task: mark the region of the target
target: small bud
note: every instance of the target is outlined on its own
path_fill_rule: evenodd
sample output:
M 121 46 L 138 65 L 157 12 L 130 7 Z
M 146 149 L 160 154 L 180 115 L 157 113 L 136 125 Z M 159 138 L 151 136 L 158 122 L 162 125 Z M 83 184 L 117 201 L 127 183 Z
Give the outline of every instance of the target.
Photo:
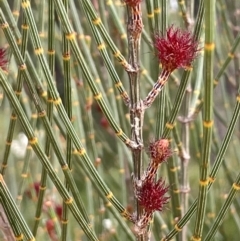
M 169 140 L 167 139 L 161 139 L 154 142 L 150 143 L 149 148 L 150 157 L 155 163 L 159 164 L 163 162 L 172 155 L 172 153 L 169 146 Z
M 33 187 L 34 185 L 34 189 L 36 193 L 37 198 L 38 197 L 40 190 L 40 182 L 34 182 Z
M 51 219 L 49 219 L 47 220 L 45 225 L 49 236 L 52 241 L 53 241 L 57 240 L 57 236 L 56 232 L 55 225 L 54 221 Z
M 100 125 L 105 129 L 106 129 L 110 126 L 109 125 L 108 121 L 105 116 L 102 116 L 100 120 Z
M 55 209 L 55 211 L 59 219 L 61 219 L 63 210 L 63 208 L 61 204 L 56 204 Z

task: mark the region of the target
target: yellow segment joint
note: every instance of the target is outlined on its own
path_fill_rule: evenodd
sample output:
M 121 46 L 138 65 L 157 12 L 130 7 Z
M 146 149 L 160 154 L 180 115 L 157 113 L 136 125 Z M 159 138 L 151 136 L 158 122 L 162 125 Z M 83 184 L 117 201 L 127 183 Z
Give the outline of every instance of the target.
M 23 234 L 18 235 L 20 236 L 15 236 L 15 240 L 18 241 L 23 240 L 24 237 Z
M 41 96 L 44 97 L 48 96 L 47 95 L 47 91 L 43 91 L 45 92 L 42 92 Z
M 174 172 L 178 170 L 178 167 L 174 167 L 169 169 L 171 170 L 169 171 Z
M 209 179 L 205 179 L 207 180 L 200 180 L 199 182 L 200 186 L 207 186 L 209 182 Z
M 58 105 L 62 102 L 61 99 L 62 98 L 58 98 L 54 100 L 53 103 L 54 105 Z
M 240 95 L 236 95 L 238 96 L 236 98 L 239 103 L 240 101 Z
M 111 202 L 109 202 L 104 205 L 107 207 L 108 207 L 112 206 Z
M 235 189 L 237 191 L 239 191 L 240 189 L 240 184 L 235 183 L 234 182 L 232 186 L 234 190 Z
M 67 220 L 65 219 L 66 220 L 62 219 L 61 222 L 63 224 L 67 224 L 68 222 L 68 218 Z
M 43 52 L 43 48 L 39 47 L 41 48 L 36 48 L 35 50 L 35 54 L 38 55 L 39 55 L 43 54 L 44 50 Z
M 161 13 L 161 8 L 156 8 L 155 10 L 154 8 L 154 13 L 157 14 Z
M 95 100 L 99 100 L 102 99 L 102 95 L 103 94 L 99 93 L 94 96 Z
M 176 193 L 180 193 L 180 190 L 179 189 L 175 189 L 174 191 L 173 189 L 173 193 L 178 194 Z
M 19 16 L 20 15 L 19 11 L 15 10 L 11 12 L 13 13 L 12 14 L 15 16 Z
M 55 54 L 55 50 L 48 50 L 47 54 L 48 53 L 50 55 L 54 55 Z
M 35 137 L 31 138 L 33 139 L 29 139 L 30 146 L 31 145 L 36 145 L 38 143 L 38 139 Z
M 228 58 L 229 57 L 233 59 L 235 57 L 234 53 L 229 52 L 228 54 Z
M 23 8 L 25 8 L 23 9 L 30 7 L 30 2 L 28 1 L 22 1 L 22 5 L 21 3 L 22 7 Z
M 73 198 L 71 197 L 67 200 L 65 200 L 65 204 L 69 205 L 73 203 Z
M 183 0 L 178 2 L 179 4 L 180 5 L 184 5 L 185 3 L 185 1 Z
M 201 238 L 199 237 L 192 236 L 191 239 L 193 241 L 201 241 Z
M 215 86 L 219 84 L 217 83 L 220 82 L 216 79 L 214 79 L 213 83 Z
M 153 18 L 154 17 L 154 13 L 150 13 L 148 14 L 147 15 L 148 18 Z
M 70 41 L 74 40 L 76 35 L 76 34 L 77 33 L 74 32 L 66 34 L 66 39 Z
M 21 95 L 21 91 L 14 91 L 16 95 L 20 96 Z
M 213 43 L 205 43 L 205 47 L 204 45 L 206 51 L 213 51 L 215 47 L 215 44 Z
M 39 118 L 44 117 L 46 116 L 46 111 L 44 110 L 38 113 L 38 117 L 41 117 Z
M 21 64 L 19 67 L 19 70 L 22 71 L 26 69 L 27 68 L 25 64 Z
M 86 152 L 87 151 L 83 148 L 78 150 L 77 149 L 77 153 L 81 156 L 85 154 Z
M 142 75 L 145 75 L 149 72 L 145 69 L 143 69 L 141 72 Z
M 120 216 L 127 218 L 129 216 L 127 210 L 125 208 L 120 214 L 122 215 Z
M 53 99 L 52 98 L 48 98 L 47 101 L 49 103 L 53 103 Z
M 70 53 L 64 53 L 62 56 L 63 60 L 65 61 L 69 61 L 70 59 Z
M 113 88 L 109 88 L 107 92 L 110 94 L 111 93 L 113 93 Z
M 106 3 L 106 5 L 112 5 L 112 0 L 108 0 Z
M 118 58 L 121 54 L 119 50 L 117 52 L 113 54 L 115 58 Z
M 102 44 L 99 44 L 97 48 L 99 49 L 97 50 L 102 50 L 106 48 L 105 43 L 100 43 Z
M 115 86 L 116 88 L 120 88 L 118 87 L 122 86 L 122 81 L 121 83 L 120 81 L 116 83 Z
M 68 170 L 68 165 L 66 164 L 61 167 L 63 171 L 66 170 Z
M 38 117 L 36 113 L 33 113 L 31 116 L 32 119 L 36 119 Z
M 22 29 L 28 30 L 26 29 L 29 29 L 29 25 L 25 24 L 22 24 L 21 28 L 22 26 Z
M 177 232 L 183 231 L 182 230 L 182 228 L 179 228 L 177 224 L 174 226 L 174 227 Z
M 101 19 L 99 18 L 95 18 L 97 19 L 93 20 L 93 24 L 95 25 L 99 25 L 101 23 Z
M 118 136 L 122 136 L 123 132 L 121 128 L 116 134 Z
M 167 128 L 171 130 L 174 128 L 174 124 L 167 122 L 166 125 Z
M 215 178 L 210 176 L 209 175 L 208 181 L 209 179 L 209 183 L 213 183 L 215 180 Z
M 13 120 L 16 120 L 17 118 L 17 116 L 15 115 L 11 115 L 11 117 L 9 117 Z
M 46 190 L 46 186 L 40 186 L 39 189 L 42 190 Z
M 107 200 L 108 199 L 112 199 L 113 197 L 113 193 L 112 192 L 108 192 L 110 193 L 106 195 Z
M 204 121 L 203 124 L 204 127 L 207 128 L 211 128 L 212 127 L 214 122 L 212 121 Z

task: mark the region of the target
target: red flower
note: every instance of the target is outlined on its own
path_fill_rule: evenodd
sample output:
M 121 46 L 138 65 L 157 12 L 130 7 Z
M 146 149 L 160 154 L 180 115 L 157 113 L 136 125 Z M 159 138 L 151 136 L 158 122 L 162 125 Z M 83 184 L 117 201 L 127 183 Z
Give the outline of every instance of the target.
M 7 69 L 7 65 L 8 61 L 6 57 L 6 49 L 4 48 L 0 48 L 0 67 L 4 70 L 6 71 Z
M 35 190 L 36 194 L 37 198 L 38 197 L 40 190 L 40 182 L 34 182 L 33 186 Z
M 157 51 L 157 56 L 163 68 L 164 69 L 170 72 L 178 68 L 184 68 L 189 67 L 196 56 L 198 51 L 199 51 L 198 46 L 198 41 L 196 41 L 190 32 L 178 29 L 172 26 L 166 30 L 165 36 L 160 35 L 156 33 L 154 40 L 154 45 Z
M 142 0 L 125 0 L 123 1 L 127 4 L 126 5 L 132 6 L 130 7 L 134 7 L 141 3 Z
M 168 192 L 169 187 L 165 185 L 165 182 L 161 179 L 160 179 L 156 182 L 150 181 L 143 183 L 143 186 L 138 190 L 136 194 L 136 198 L 138 199 L 139 203 L 144 209 L 147 213 L 150 213 L 159 210 L 157 211 L 162 211 L 165 204 L 167 204 L 170 197 L 164 195 Z
M 173 154 L 172 153 L 169 147 L 169 140 L 167 139 L 161 139 L 154 142 L 150 143 L 149 147 L 149 151 L 151 159 L 158 164 L 162 163 L 163 162 L 169 157 Z
M 61 204 L 56 204 L 55 209 L 55 211 L 57 215 L 59 218 L 60 219 L 61 219 L 63 210 L 63 208 Z

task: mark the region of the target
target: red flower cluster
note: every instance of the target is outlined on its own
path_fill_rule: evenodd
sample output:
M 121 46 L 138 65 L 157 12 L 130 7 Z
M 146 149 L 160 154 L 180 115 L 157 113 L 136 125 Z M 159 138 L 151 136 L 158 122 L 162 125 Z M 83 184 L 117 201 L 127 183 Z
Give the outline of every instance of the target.
M 134 7 L 141 3 L 142 0 L 125 0 L 123 1 L 127 4 L 125 5 L 129 5 L 130 7 Z
M 138 199 L 139 203 L 144 209 L 147 213 L 151 213 L 158 210 L 158 211 L 162 211 L 165 204 L 167 204 L 170 197 L 164 195 L 168 192 L 169 187 L 165 185 L 165 182 L 161 179 L 160 179 L 156 182 L 150 181 L 144 182 L 142 187 L 138 190 L 136 194 L 136 198 Z
M 172 155 L 172 153 L 169 146 L 169 140 L 167 139 L 161 139 L 154 142 L 150 143 L 149 148 L 150 158 L 155 162 L 158 164 L 162 163 L 162 162 L 166 161 L 166 159 Z
M 197 55 L 198 50 L 198 41 L 196 41 L 190 32 L 181 30 L 172 26 L 167 29 L 165 36 L 159 35 L 161 34 L 156 34 L 154 40 L 154 45 L 157 51 L 157 56 L 163 68 L 164 69 L 170 72 L 178 68 L 184 68 L 189 67 L 194 59 Z

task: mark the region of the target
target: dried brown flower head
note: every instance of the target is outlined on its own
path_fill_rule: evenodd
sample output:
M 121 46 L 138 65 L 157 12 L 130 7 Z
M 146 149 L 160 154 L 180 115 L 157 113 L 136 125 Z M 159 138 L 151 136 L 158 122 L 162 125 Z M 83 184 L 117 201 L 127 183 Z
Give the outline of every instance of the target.
M 172 151 L 170 149 L 170 144 L 168 139 L 161 139 L 150 143 L 149 148 L 150 158 L 155 162 L 159 164 L 165 161 L 172 155 Z

